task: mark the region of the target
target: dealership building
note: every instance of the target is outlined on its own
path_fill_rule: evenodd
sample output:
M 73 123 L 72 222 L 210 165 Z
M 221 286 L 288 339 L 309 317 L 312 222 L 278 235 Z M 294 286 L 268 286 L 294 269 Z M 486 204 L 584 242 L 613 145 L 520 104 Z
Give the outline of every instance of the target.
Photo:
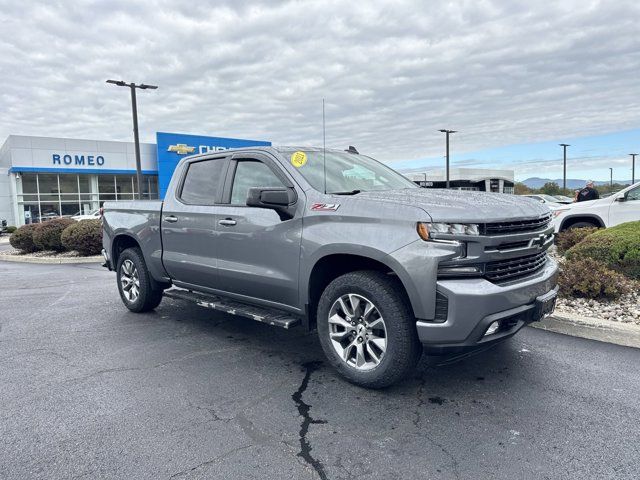
M 133 142 L 124 142 L 10 135 L 0 149 L 0 220 L 6 220 L 8 225 L 20 225 L 34 223 L 61 216 L 71 216 L 79 213 L 86 214 L 99 208 L 104 201 L 134 199 L 137 193 L 135 149 Z M 272 143 L 263 141 L 157 132 L 156 136 L 157 144 L 141 143 L 140 147 L 142 176 L 141 195 L 144 200 L 162 198 L 177 163 L 186 155 L 246 146 L 264 146 Z
M 514 170 L 502 169 L 455 168 L 451 168 L 449 172 L 449 184 L 451 189 L 471 191 L 481 191 L 514 194 Z M 408 178 L 423 187 L 430 188 L 446 188 L 446 174 L 445 170 L 432 170 L 420 171 L 413 170 L 400 172 Z

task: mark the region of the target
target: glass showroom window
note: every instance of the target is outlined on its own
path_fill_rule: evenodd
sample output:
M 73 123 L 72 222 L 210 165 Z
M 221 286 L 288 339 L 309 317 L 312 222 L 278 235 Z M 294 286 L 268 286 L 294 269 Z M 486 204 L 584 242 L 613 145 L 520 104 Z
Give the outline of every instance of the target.
M 61 214 L 64 216 L 72 216 L 80 213 L 81 211 L 80 205 L 79 186 L 78 175 L 60 174 L 58 179 L 60 190 Z
M 134 200 L 134 190 L 135 176 L 129 175 L 115 175 L 116 189 L 116 200 Z
M 33 223 L 39 221 L 40 215 L 38 196 L 37 174 L 20 174 L 20 179 L 18 183 L 18 202 L 22 223 Z
M 103 202 L 116 200 L 116 190 L 115 175 L 98 175 L 98 183 L 99 203 L 101 208 L 103 203 Z

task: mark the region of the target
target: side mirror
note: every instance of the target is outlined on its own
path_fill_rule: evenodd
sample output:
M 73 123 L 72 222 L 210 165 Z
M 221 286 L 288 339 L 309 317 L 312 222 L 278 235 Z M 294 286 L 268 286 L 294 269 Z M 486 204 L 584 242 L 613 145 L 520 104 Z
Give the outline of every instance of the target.
M 618 197 L 614 200 L 617 202 L 626 202 L 627 200 L 627 195 L 625 194 L 624 196 Z
M 255 187 L 249 189 L 246 204 L 248 206 L 275 210 L 279 215 L 282 220 L 290 219 L 295 215 L 295 205 L 297 196 L 293 188 L 278 187 L 276 188 Z

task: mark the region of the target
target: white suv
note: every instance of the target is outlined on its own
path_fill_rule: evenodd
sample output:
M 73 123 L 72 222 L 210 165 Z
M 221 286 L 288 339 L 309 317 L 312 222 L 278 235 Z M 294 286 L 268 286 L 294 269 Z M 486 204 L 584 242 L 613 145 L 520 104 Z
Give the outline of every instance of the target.
M 572 228 L 587 227 L 608 227 L 627 222 L 640 220 L 640 181 L 606 198 L 563 205 L 553 209 L 555 233 Z

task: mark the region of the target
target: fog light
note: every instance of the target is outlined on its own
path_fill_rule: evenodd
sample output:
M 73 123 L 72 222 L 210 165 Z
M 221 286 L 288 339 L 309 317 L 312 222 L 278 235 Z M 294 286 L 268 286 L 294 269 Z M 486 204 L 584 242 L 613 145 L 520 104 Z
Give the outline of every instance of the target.
M 491 323 L 487 329 L 484 335 L 485 336 L 491 335 L 497 332 L 500 326 L 498 321 L 495 321 Z

